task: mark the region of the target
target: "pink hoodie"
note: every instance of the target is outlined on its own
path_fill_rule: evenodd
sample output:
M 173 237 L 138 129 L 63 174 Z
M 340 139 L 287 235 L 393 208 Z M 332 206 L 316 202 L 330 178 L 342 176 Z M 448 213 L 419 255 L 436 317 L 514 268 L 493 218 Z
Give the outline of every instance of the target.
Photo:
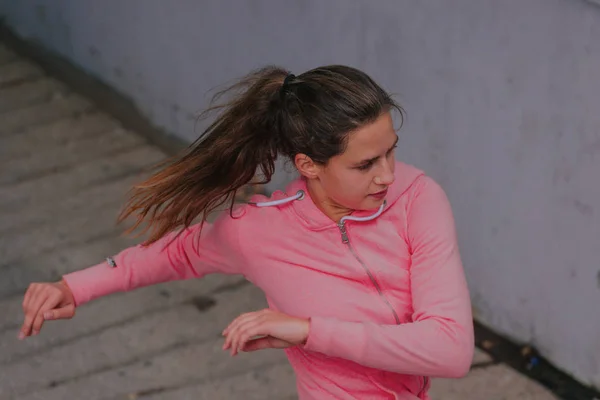
M 210 273 L 241 274 L 264 291 L 271 308 L 293 316 L 310 318 L 310 333 L 306 344 L 285 350 L 296 373 L 299 399 L 428 399 L 429 377 L 462 377 L 468 372 L 474 349 L 473 329 L 470 301 L 459 253 L 451 208 L 444 191 L 430 178 L 408 164 L 396 163 L 396 180 L 389 190 L 386 202 L 377 211 L 357 211 L 337 224 L 324 215 L 310 199 L 304 181 L 299 179 L 289 185 L 285 193 L 276 191 L 270 200 L 258 195 L 253 203 L 239 207 L 234 218 L 224 212 L 214 224 L 205 224 L 200 234 L 198 225 L 192 226 L 165 248 L 173 233 L 148 247 L 135 246 L 124 250 L 114 257 L 115 267 L 106 262 L 64 276 L 72 291 L 78 306 L 100 296 L 176 279 L 198 278 Z

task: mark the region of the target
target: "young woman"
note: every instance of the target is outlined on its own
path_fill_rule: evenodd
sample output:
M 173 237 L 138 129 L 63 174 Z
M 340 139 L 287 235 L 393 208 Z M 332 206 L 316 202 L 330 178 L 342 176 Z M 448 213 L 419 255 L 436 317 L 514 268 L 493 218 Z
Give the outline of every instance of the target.
M 101 296 L 177 279 L 199 278 L 210 273 L 241 274 L 265 292 L 270 308 L 240 315 L 224 331 L 224 349 L 232 352 L 284 348 L 296 374 L 299 399 L 426 399 L 431 377 L 462 377 L 468 372 L 473 352 L 473 330 L 470 301 L 457 244 L 452 212 L 447 198 L 440 186 L 418 169 L 393 159 L 398 138 L 392 122 L 392 112 L 402 110 L 382 88 L 360 70 L 342 66 L 325 66 L 295 76 L 274 66 L 252 73 L 228 90 L 237 94 L 228 104 L 217 106 L 221 113 L 189 149 L 135 189 L 120 219 L 135 215 L 134 229 L 144 222 L 152 232 L 145 243 L 126 249 L 102 263 L 64 276 L 61 282 L 32 284 L 24 296 L 25 319 L 20 338 L 39 333 L 44 320 L 73 317 L 75 308 Z M 301 177 L 269 198 L 256 195 L 248 205 L 232 206 L 236 191 L 250 182 L 259 168 L 267 182 L 271 177 L 279 154 L 292 160 Z M 215 223 L 193 223 L 196 217 L 204 216 L 230 200 L 231 210 L 221 214 Z

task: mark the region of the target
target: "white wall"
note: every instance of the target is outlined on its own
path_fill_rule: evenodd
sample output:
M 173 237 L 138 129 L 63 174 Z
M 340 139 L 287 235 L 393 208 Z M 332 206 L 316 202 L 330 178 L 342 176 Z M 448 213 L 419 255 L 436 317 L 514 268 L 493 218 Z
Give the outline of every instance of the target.
M 365 69 L 397 96 L 409 113 L 402 135 L 399 157 L 424 169 L 445 186 L 455 209 L 463 255 L 478 319 L 519 341 L 531 342 L 560 367 L 585 382 L 600 385 L 600 133 L 600 6 L 577 0 L 454 0 L 450 2 L 409 0 L 301 0 L 291 1 L 185 0 L 75 1 L 75 0 L 3 2 L 0 9 L 9 24 L 25 37 L 42 42 L 130 96 L 157 125 L 188 139 L 195 137 L 192 127 L 193 114 L 206 104 L 205 91 L 266 63 L 282 64 L 296 72 L 327 63 L 344 63 Z M 281 185 L 286 176 L 280 176 L 274 185 Z

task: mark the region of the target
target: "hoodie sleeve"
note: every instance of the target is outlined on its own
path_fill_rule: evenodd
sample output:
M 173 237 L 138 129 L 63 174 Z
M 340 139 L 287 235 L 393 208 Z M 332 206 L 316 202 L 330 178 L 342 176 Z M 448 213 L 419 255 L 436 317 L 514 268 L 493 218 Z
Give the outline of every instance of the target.
M 190 226 L 178 236 L 174 232 L 148 246 L 137 245 L 123 250 L 114 256 L 114 267 L 105 262 L 65 275 L 63 278 L 73 293 L 76 305 L 79 306 L 92 300 L 112 293 L 128 291 L 138 288 L 169 281 L 196 278 L 212 273 L 236 274 L 241 272 L 243 258 L 240 253 L 238 220 L 232 219 L 228 213 L 223 213 L 213 225 L 206 221 L 202 227 L 198 224 Z
M 318 317 L 311 318 L 309 335 L 305 349 L 336 357 L 347 359 L 368 367 L 404 374 L 454 378 L 463 376 L 469 371 L 474 349 L 474 338 L 470 299 L 458 248 L 453 216 L 449 202 L 442 188 L 429 178 L 425 177 L 419 181 L 407 210 L 407 231 L 412 255 L 411 268 L 411 286 L 413 306 L 413 322 L 400 325 L 381 325 L 370 323 L 340 321 L 335 319 Z

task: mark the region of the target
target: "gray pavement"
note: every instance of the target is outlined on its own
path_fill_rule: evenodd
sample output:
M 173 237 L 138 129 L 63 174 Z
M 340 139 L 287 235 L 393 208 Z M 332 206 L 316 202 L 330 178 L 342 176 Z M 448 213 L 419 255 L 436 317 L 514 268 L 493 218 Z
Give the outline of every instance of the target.
M 295 399 L 294 376 L 282 352 L 273 350 L 231 358 L 220 349 L 222 342 L 219 333 L 236 315 L 266 306 L 262 293 L 238 277 L 210 276 L 201 280 L 174 282 L 102 298 L 80 308 L 73 320 L 46 323 L 41 335 L 21 342 L 16 339 L 21 320 L 21 296 L 30 282 L 53 280 L 67 272 L 86 267 L 134 243 L 133 239 L 121 237 L 114 221 L 131 183 L 141 178 L 146 168 L 167 156 L 159 149 L 147 143 L 142 136 L 124 129 L 118 121 L 99 111 L 90 100 L 82 98 L 29 62 L 0 45 L 0 310 L 0 396 L 2 400 L 128 399 Z M 478 350 L 470 376 L 460 380 L 433 380 L 432 399 L 523 400 L 548 400 L 556 398 L 537 384 L 503 365 L 493 363 L 485 353 Z

